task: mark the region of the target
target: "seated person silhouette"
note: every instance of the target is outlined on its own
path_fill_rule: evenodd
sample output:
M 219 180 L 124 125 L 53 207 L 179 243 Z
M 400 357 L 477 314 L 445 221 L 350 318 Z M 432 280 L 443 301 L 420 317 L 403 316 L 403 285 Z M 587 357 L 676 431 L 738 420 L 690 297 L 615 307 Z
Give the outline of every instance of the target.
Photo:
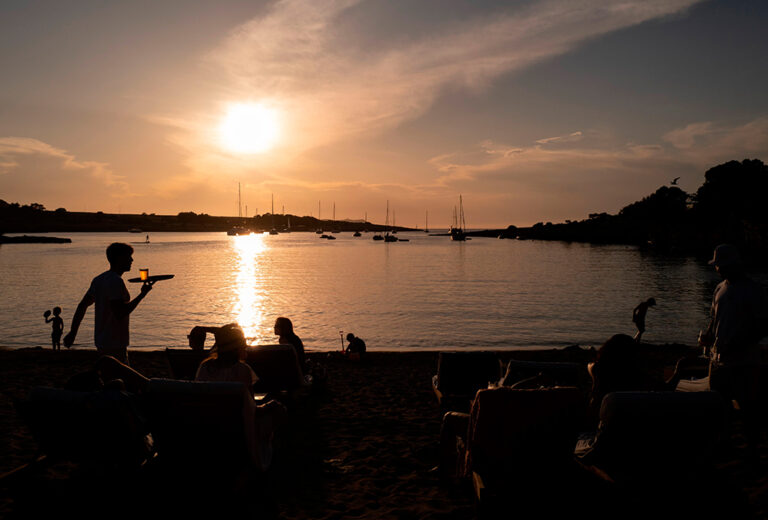
M 344 352 L 349 359 L 361 359 L 366 351 L 366 347 L 365 343 L 361 338 L 357 337 L 352 333 L 347 333 L 346 338 L 349 343 L 347 347 Z

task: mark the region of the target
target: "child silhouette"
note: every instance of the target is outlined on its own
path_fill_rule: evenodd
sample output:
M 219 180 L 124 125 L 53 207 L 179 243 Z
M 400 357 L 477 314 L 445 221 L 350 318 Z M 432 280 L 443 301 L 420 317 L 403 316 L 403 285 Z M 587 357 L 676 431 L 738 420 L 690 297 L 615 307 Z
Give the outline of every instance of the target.
M 44 313 L 45 323 L 52 323 L 52 333 L 51 331 L 52 346 L 53 350 L 60 350 L 61 346 L 61 337 L 63 333 L 64 324 L 61 316 L 60 316 L 62 309 L 58 306 L 53 308 L 53 317 L 49 318 L 51 315 L 51 311 L 47 309 Z

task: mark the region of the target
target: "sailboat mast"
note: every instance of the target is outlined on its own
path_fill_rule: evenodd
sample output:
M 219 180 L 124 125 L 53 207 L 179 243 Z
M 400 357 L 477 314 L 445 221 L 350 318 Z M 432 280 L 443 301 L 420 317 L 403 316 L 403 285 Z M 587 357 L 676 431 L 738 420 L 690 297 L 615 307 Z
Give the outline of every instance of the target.
M 241 196 L 241 185 L 239 181 L 238 184 L 238 217 L 241 218 L 242 216 Z

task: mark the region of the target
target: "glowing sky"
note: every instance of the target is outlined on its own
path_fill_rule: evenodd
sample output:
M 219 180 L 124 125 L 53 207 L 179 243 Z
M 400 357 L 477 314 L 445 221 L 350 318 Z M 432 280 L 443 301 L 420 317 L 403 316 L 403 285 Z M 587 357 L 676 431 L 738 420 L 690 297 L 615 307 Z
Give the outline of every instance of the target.
M 447 226 L 459 194 L 463 195 L 468 227 L 495 227 L 584 218 L 591 212 L 614 211 L 650 193 L 679 175 L 681 188 L 695 191 L 708 167 L 731 159 L 768 158 L 768 30 L 768 3 L 758 0 L 534 0 L 518 1 L 438 0 L 289 0 L 275 1 L 133 0 L 129 2 L 2 0 L 0 16 L 0 199 L 23 203 L 40 202 L 50 209 L 169 214 L 185 211 L 236 216 L 238 181 L 250 214 L 268 212 L 273 192 L 276 211 L 317 215 L 320 200 L 323 218 L 330 218 L 334 202 L 337 218 L 362 218 L 383 222 L 387 199 L 399 225 L 421 226 L 429 210 L 430 227 Z M 272 146 L 222 144 L 221 130 L 231 105 L 260 106 L 279 119 L 279 132 Z

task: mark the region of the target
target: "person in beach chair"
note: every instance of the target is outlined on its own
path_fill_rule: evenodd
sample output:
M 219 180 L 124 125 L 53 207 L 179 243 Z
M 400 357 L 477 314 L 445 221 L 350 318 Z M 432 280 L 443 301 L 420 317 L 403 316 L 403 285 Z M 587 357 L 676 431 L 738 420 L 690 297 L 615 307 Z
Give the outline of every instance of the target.
M 292 345 L 296 351 L 300 366 L 306 375 L 306 361 L 303 343 L 299 336 L 295 334 L 292 322 L 289 318 L 283 317 L 278 317 L 275 322 L 274 327 L 274 334 L 279 336 L 278 344 L 283 344 Z
M 250 396 L 249 403 L 256 425 L 256 431 L 257 441 L 261 443 L 271 442 L 275 430 L 287 413 L 286 407 L 274 399 L 262 404 L 256 405 L 253 400 L 253 389 L 258 380 L 257 376 L 249 365 L 244 362 L 247 345 L 243 331 L 236 322 L 219 328 L 214 333 L 216 340 L 210 357 L 201 363 L 194 380 L 204 382 L 242 382 L 248 390 Z

